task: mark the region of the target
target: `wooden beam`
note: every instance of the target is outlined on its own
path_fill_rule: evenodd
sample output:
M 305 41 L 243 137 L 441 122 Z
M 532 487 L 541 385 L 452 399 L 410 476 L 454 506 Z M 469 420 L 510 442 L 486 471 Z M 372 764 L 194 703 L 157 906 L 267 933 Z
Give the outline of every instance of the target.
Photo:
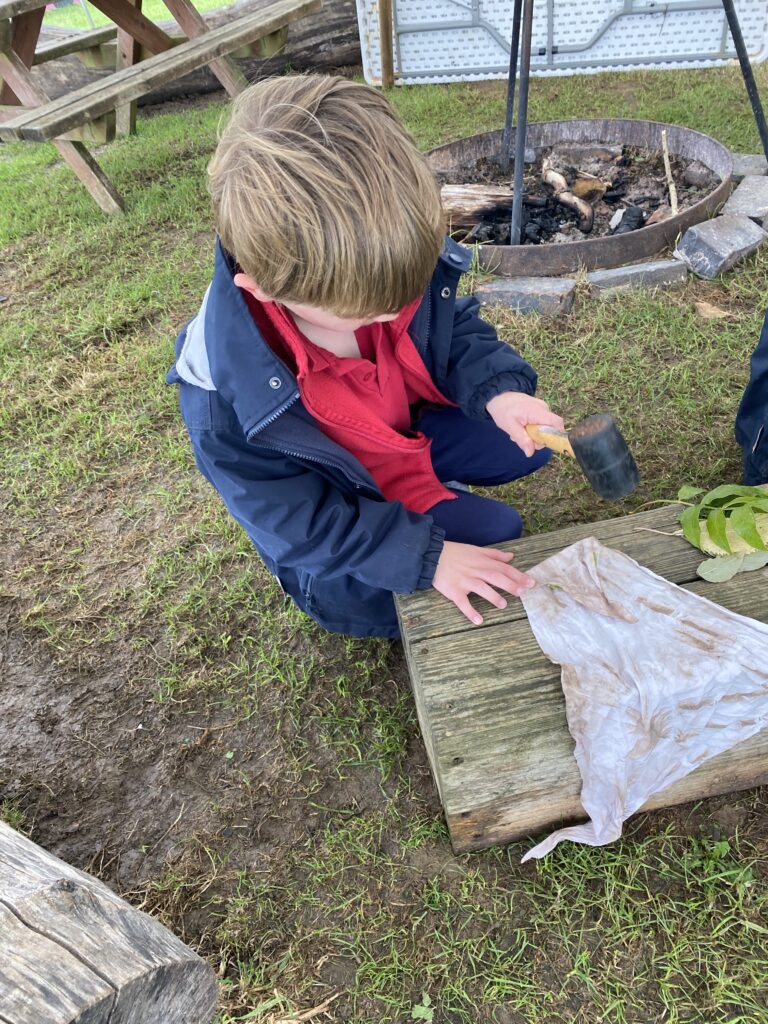
M 171 37 L 147 18 L 128 0 L 87 0 L 134 39 L 147 47 L 152 53 L 157 54 L 164 52 L 172 48 L 173 44 Z
M 78 32 L 59 38 L 53 39 L 37 45 L 34 56 L 34 64 L 38 65 L 70 54 L 100 48 L 104 43 L 111 42 L 115 37 L 117 30 L 115 25 L 101 27 L 88 31 Z
M 6 49 L 10 48 L 15 52 L 23 65 L 29 68 L 33 63 L 35 49 L 45 11 L 43 7 L 38 9 L 23 13 L 13 19 L 10 28 L 10 38 L 3 43 L 2 48 Z M 19 103 L 20 98 L 15 93 L 6 81 L 0 89 L 0 104 L 10 104 Z M 8 28 L 6 24 L 5 34 L 8 35 Z
M 395 597 L 421 731 L 455 851 L 464 852 L 508 842 L 538 831 L 586 818 L 580 801 L 581 777 L 573 753 L 574 743 L 567 726 L 560 666 L 550 663 L 535 640 L 521 602 L 511 599 L 503 611 L 483 606 L 484 625 L 476 628 L 432 588 Z M 744 574 L 726 583 L 710 584 L 695 575 L 702 553 L 674 534 L 679 507 L 675 505 L 497 545 L 515 553 L 514 565 L 524 571 L 584 537 L 594 536 L 602 543 L 626 553 L 653 572 L 736 613 L 768 622 L 768 594 L 766 569 Z M 659 808 L 768 783 L 768 728 L 712 758 L 667 789 L 652 796 L 643 809 Z
M 122 28 L 117 29 L 115 67 L 117 71 L 135 64 L 141 59 L 141 44 L 128 32 Z M 115 128 L 117 136 L 126 136 L 136 134 L 137 103 L 134 99 L 126 102 L 117 102 L 115 108 Z M 137 12 L 141 13 L 142 0 L 128 0 L 135 8 Z
M 107 214 L 121 213 L 124 208 L 124 201 L 107 176 L 82 143 L 57 138 L 51 141 L 100 207 Z M 40 106 L 48 102 L 48 97 L 32 79 L 29 69 L 23 64 L 15 53 L 11 52 L 0 53 L 0 74 L 9 82 L 12 89 L 24 104 L 29 107 Z
M 165 5 L 189 39 L 204 35 L 209 31 L 209 27 L 202 16 L 188 0 L 164 0 Z M 221 83 L 229 95 L 233 97 L 243 91 L 248 86 L 248 81 L 235 62 L 231 57 L 225 55 L 210 62 L 208 66 Z
M 11 124 L 0 128 L 0 138 L 12 139 L 21 138 L 31 141 L 46 141 L 113 108 L 117 102 L 136 98 L 151 91 L 154 86 L 176 79 L 222 55 L 230 53 L 241 45 L 270 34 L 287 23 L 321 7 L 321 0 L 276 0 L 263 8 L 240 17 L 235 21 L 222 24 L 197 38 L 188 40 L 182 44 L 48 103 L 44 110 L 24 112 Z
M 394 65 L 392 36 L 393 32 L 393 19 L 392 0 L 379 0 L 380 57 L 381 61 L 381 84 L 383 88 L 388 89 L 394 87 Z
M 0 1020 L 21 1024 L 106 1024 L 110 1021 L 161 1022 L 165 1024 L 209 1024 L 216 1011 L 217 985 L 214 969 L 157 921 L 126 903 L 99 881 L 61 861 L 0 821 Z
M 70 141 L 78 141 L 92 145 L 103 145 L 115 140 L 115 114 L 113 110 L 89 122 L 71 129 L 59 138 Z M 8 105 L 0 107 L 0 123 L 10 121 L 19 116 L 19 105 Z

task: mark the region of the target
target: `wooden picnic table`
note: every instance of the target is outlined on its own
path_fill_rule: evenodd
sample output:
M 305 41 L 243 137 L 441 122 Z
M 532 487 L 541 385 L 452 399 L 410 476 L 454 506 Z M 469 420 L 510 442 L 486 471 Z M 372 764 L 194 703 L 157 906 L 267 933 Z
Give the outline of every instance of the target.
M 432 589 L 395 598 L 421 730 L 456 853 L 479 849 L 587 818 L 580 801 L 581 781 L 566 718 L 560 666 L 550 662 L 537 644 L 520 601 L 510 598 L 507 608 L 500 611 L 475 598 L 485 624 L 476 628 L 451 604 Z M 588 535 L 625 553 L 655 573 L 734 612 L 768 623 L 768 569 L 743 573 L 724 583 L 708 583 L 695 574 L 703 555 L 680 536 L 674 536 L 680 505 L 670 505 L 650 511 L 524 538 L 498 547 L 515 552 L 514 565 L 524 571 Z M 695 771 L 650 799 L 644 809 L 659 808 L 768 783 L 768 728 L 749 739 L 701 764 Z
M 31 74 L 47 0 L 0 0 L 0 140 L 51 141 L 103 210 L 110 214 L 123 210 L 123 199 L 81 140 L 70 133 L 159 86 L 207 64 L 232 97 L 249 84 L 230 55 L 247 44 L 280 31 L 292 21 L 320 9 L 322 0 L 269 0 L 257 9 L 241 10 L 230 19 L 211 30 L 190 0 L 162 0 L 187 38 L 179 43 L 141 13 L 141 0 L 90 0 L 117 28 L 118 63 L 115 73 L 51 101 Z M 139 61 L 140 47 L 151 55 Z

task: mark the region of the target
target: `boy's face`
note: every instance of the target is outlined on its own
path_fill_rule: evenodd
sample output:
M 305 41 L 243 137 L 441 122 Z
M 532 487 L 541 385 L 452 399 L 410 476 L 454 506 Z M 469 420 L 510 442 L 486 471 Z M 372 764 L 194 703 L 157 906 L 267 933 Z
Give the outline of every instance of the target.
M 331 313 L 316 307 L 296 303 L 280 302 L 293 315 L 305 323 L 329 332 L 347 334 L 367 325 L 394 321 L 399 314 L 385 314 L 380 316 L 363 319 L 347 319 L 338 317 Z M 235 285 L 251 293 L 259 302 L 272 301 L 247 274 L 237 273 L 234 278 Z

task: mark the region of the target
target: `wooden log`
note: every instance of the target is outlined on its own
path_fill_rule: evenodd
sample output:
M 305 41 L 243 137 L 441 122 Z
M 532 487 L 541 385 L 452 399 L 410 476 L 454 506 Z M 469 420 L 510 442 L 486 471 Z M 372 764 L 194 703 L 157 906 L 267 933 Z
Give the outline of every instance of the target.
M 479 222 L 485 214 L 493 211 L 500 207 L 511 210 L 513 191 L 508 187 L 478 184 L 452 184 L 442 186 L 441 191 L 442 201 L 451 229 L 470 228 Z
M 13 1024 L 209 1024 L 216 1012 L 217 982 L 213 969 L 159 922 L 129 905 L 96 879 L 73 868 L 0 822 L 0 1021 Z

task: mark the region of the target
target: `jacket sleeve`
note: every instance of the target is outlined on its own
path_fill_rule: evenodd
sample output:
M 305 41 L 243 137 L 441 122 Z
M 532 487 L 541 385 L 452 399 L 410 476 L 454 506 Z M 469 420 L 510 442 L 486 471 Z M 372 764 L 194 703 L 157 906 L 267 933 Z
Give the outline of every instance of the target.
M 230 513 L 241 524 L 261 553 L 281 566 L 299 568 L 322 580 L 348 574 L 370 586 L 405 593 L 430 587 L 442 546 L 445 532 L 433 524 L 430 517 L 410 512 L 400 503 L 341 492 L 324 474 L 312 470 L 305 462 L 252 444 L 232 433 L 213 430 L 190 431 L 197 466 L 223 499 Z
M 516 391 L 535 394 L 537 375 L 533 368 L 507 344 L 498 339 L 495 329 L 479 317 L 479 301 L 474 296 L 456 299 L 452 335 L 445 377 L 443 383 L 446 395 L 454 401 L 469 418 L 488 419 L 486 405 L 490 399 L 505 391 Z

